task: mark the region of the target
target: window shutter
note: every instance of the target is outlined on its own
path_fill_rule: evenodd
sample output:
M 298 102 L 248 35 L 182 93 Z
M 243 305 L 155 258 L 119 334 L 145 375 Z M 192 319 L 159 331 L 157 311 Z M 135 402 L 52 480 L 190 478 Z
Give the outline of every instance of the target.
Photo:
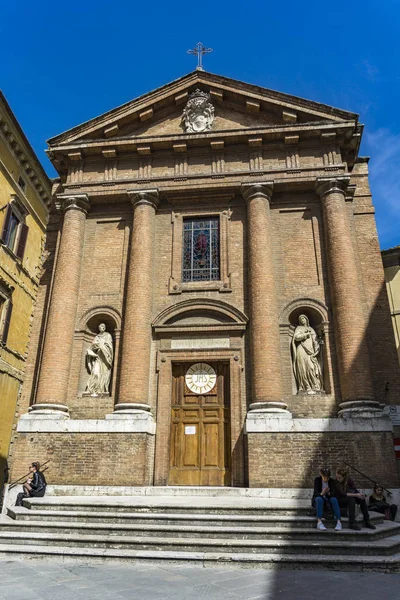
M 9 329 L 12 311 L 12 307 L 13 307 L 11 299 L 10 298 L 7 305 L 5 319 L 2 333 L 1 340 L 2 344 L 6 344 L 8 336 Z
M 7 209 L 3 226 L 3 228 L 1 236 L 1 240 L 5 243 L 7 243 L 7 237 L 12 211 L 10 203 L 7 207 Z
M 18 245 L 16 252 L 16 256 L 22 260 L 23 258 L 26 244 L 28 232 L 29 227 L 25 224 L 23 222 L 20 226 L 21 228 Z

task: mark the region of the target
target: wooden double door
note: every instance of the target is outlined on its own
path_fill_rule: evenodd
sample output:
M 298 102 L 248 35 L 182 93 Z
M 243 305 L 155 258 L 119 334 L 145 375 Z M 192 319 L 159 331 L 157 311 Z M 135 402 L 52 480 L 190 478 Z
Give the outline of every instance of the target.
M 199 388 L 195 386 L 190 378 L 191 369 L 200 363 L 183 363 L 173 365 L 171 431 L 169 485 L 187 485 L 226 486 L 231 484 L 231 446 L 230 423 L 229 372 L 229 365 L 224 363 L 203 362 L 203 368 L 214 372 L 213 380 L 215 383 L 209 391 L 198 392 Z

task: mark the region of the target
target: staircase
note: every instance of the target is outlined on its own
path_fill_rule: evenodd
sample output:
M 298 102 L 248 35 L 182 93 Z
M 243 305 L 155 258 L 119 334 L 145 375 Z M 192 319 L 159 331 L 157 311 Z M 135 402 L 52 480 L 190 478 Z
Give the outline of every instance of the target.
M 0 519 L 0 558 L 23 558 L 38 557 L 88 560 L 145 562 L 162 564 L 169 563 L 189 563 L 207 565 L 230 565 L 263 568 L 321 568 L 337 570 L 372 570 L 400 572 L 400 524 L 384 521 L 381 515 L 370 513 L 377 530 L 363 529 L 359 532 L 348 529 L 347 519 L 343 519 L 343 532 L 334 532 L 334 522 L 326 521 L 327 532 L 316 531 L 316 521 L 308 499 L 282 499 L 262 497 L 259 490 L 207 488 L 139 488 L 138 495 L 122 496 L 47 495 L 43 498 L 25 500 L 23 508 L 11 507 Z

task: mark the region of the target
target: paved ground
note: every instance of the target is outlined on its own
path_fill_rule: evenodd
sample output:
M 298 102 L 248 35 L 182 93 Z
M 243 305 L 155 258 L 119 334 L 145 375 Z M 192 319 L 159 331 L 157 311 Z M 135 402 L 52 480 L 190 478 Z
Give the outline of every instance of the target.
M 211 568 L 175 566 L 164 567 L 140 565 L 93 565 L 32 560 L 26 561 L 11 561 L 1 560 L 0 565 L 0 600 L 7 600 L 192 600 L 196 599 L 219 600 L 231 599 L 252 600 L 306 600 L 347 598 L 351 600 L 376 600 L 381 597 L 390 600 L 400 600 L 400 575 L 389 575 L 373 573 L 351 573 L 289 570 L 281 571 Z

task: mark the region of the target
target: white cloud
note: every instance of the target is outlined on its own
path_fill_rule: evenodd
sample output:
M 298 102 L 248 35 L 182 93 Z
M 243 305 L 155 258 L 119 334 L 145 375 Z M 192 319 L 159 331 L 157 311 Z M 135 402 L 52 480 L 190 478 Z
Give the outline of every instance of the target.
M 371 156 L 370 167 L 370 181 L 376 213 L 378 231 L 381 247 L 385 248 L 400 244 L 400 134 L 396 134 L 389 130 L 383 128 L 372 132 L 366 133 L 364 139 L 364 147 Z

